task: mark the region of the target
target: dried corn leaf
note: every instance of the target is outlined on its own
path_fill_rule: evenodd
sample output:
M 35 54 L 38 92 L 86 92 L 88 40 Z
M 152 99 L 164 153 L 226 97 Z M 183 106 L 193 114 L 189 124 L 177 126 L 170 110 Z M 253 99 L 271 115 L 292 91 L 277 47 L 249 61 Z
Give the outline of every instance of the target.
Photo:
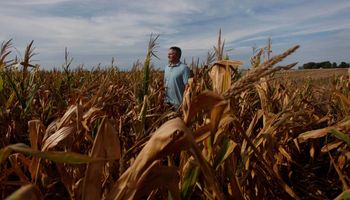
M 209 123 L 210 124 L 206 124 L 196 129 L 195 133 L 194 134 L 195 139 L 196 143 L 198 143 L 204 140 L 210 136 L 211 134 L 211 124 Z
M 180 178 L 178 173 L 177 171 L 177 167 L 169 166 L 159 166 L 159 162 L 155 160 L 150 166 L 141 176 L 138 181 L 137 186 L 138 190 L 133 190 L 136 192 L 135 193 L 132 197 L 132 199 L 141 199 L 144 195 L 148 194 L 155 188 L 165 188 L 170 190 L 172 198 L 176 200 L 180 200 L 180 196 L 179 185 Z
M 223 112 L 224 114 L 224 109 L 228 106 L 228 102 L 226 101 L 221 101 L 221 102 L 215 105 L 211 111 L 211 115 L 210 119 L 211 129 L 212 134 L 215 134 L 217 130 L 219 124 L 222 118 Z
M 190 147 L 188 137 L 191 137 L 191 132 L 180 118 L 176 118 L 168 121 L 152 134 L 152 136 L 136 158 L 133 164 L 122 175 L 114 185 L 112 189 L 106 198 L 107 199 L 127 199 L 131 198 L 134 193 L 141 188 L 137 188 L 137 184 L 141 175 L 155 160 L 170 154 L 174 152 L 178 152 L 182 150 Z
M 103 113 L 101 109 L 94 107 L 90 108 L 86 113 L 85 112 L 82 118 L 84 119 L 81 121 L 82 125 L 86 130 L 90 131 L 90 127 L 91 123 L 95 120 L 94 119 L 101 117 L 101 116 Z
M 184 122 L 179 117 L 166 122 L 155 132 L 136 158 L 132 166 L 129 167 L 114 185 L 110 193 L 108 194 L 107 199 L 120 199 L 131 198 L 135 191 L 139 190 L 137 184 L 141 175 L 155 160 L 175 152 L 179 152 L 185 149 L 191 148 L 194 157 L 199 161 L 202 172 L 208 182 L 209 188 L 210 186 L 216 196 L 221 197 L 222 195 L 217 185 L 216 181 L 214 181 L 214 176 L 209 167 L 202 156 L 200 151 L 196 145 L 192 136 L 191 130 L 187 128 Z
M 36 200 L 43 199 L 43 197 L 40 192 L 36 185 L 32 184 L 28 184 L 28 185 L 23 186 L 19 189 L 6 198 L 6 200 L 24 200 L 22 199 L 31 200 Z
M 117 136 L 117 132 L 105 116 L 102 121 L 93 144 L 92 151 L 90 156 L 93 158 L 105 158 L 106 160 L 115 159 L 120 159 L 121 154 L 120 143 L 119 139 Z M 82 193 L 83 195 L 83 199 L 92 199 L 92 200 L 101 198 L 102 184 L 102 174 L 103 168 L 106 163 L 105 161 L 89 163 L 85 172 L 85 176 L 84 180 Z
M 337 148 L 342 144 L 344 143 L 342 141 L 338 142 L 340 141 L 334 141 L 336 142 L 329 143 L 325 145 L 321 148 L 321 152 L 324 153 L 325 153 L 332 150 Z
M 334 126 L 332 126 L 320 129 L 309 131 L 303 133 L 298 136 L 298 142 L 301 143 L 305 142 L 310 139 L 314 139 L 326 136 L 329 133 L 333 130 L 337 130 L 335 131 L 338 132 L 344 129 L 345 130 L 349 129 L 350 127 L 350 120 L 348 119 Z M 344 138 L 345 140 L 342 141 L 348 141 L 348 139 Z M 341 135 L 339 135 L 340 137 L 341 139 Z
M 196 115 L 200 112 L 204 110 L 205 111 L 210 111 L 213 107 L 214 106 L 223 100 L 224 100 L 222 96 L 221 96 L 216 93 L 210 91 L 206 91 L 193 98 L 190 104 L 188 112 L 185 112 L 184 115 L 184 120 L 186 124 L 188 124 L 195 120 Z
M 85 155 L 72 152 L 58 152 L 54 151 L 48 152 L 50 151 L 44 152 L 39 151 L 31 148 L 26 145 L 21 143 L 17 143 L 17 144 L 10 145 L 4 148 L 4 152 L 5 152 L 2 157 L 2 159 L 5 158 L 6 154 L 8 154 L 8 150 L 10 154 L 12 150 L 13 151 L 33 156 L 50 160 L 56 162 L 61 163 L 78 164 L 82 164 L 86 163 L 100 161 L 105 159 L 97 158 L 92 158 L 88 156 Z
M 78 110 L 77 106 L 71 106 L 65 113 L 63 116 L 57 124 L 57 129 L 61 129 L 59 128 L 69 125 L 72 121 L 76 121 L 73 119 L 75 119 L 77 112 L 77 108 Z
M 281 146 L 279 146 L 278 149 L 281 154 L 286 158 L 287 158 L 288 161 L 291 162 L 293 161 L 292 158 L 286 150 Z
M 330 128 L 326 127 L 328 128 L 324 128 L 310 131 L 305 132 L 301 134 L 296 138 L 298 138 L 298 142 L 301 143 L 305 142 L 310 139 L 314 139 L 326 136 L 330 130 Z
M 41 143 L 43 135 L 45 132 L 45 128 L 41 121 L 39 120 L 32 120 L 28 122 L 28 126 L 29 138 L 31 146 L 33 149 L 38 150 L 40 146 L 39 146 Z
M 28 122 L 29 139 L 31 144 L 31 148 L 32 148 L 35 150 L 40 150 L 41 142 L 45 132 L 45 128 L 41 121 L 39 120 L 32 120 Z M 33 157 L 31 161 L 31 163 L 29 167 L 29 171 L 34 182 L 36 182 L 37 176 L 39 171 L 39 167 L 40 159 L 41 158 Z
M 30 183 L 29 179 L 23 171 L 21 167 L 21 163 L 19 161 L 19 157 L 17 153 L 15 154 L 13 154 L 9 156 L 9 159 L 12 166 L 12 168 L 19 179 L 21 183 L 28 184 Z M 28 164 L 27 165 L 28 167 Z
M 76 127 L 74 126 L 65 126 L 67 127 L 63 127 L 51 135 L 45 140 L 43 142 L 42 150 L 45 151 L 56 146 L 57 145 L 61 142 L 68 138 L 68 137 L 73 135 L 76 131 Z
M 1 149 L 0 150 L 0 164 L 7 159 L 9 155 L 10 155 L 12 150 L 7 146 Z
M 234 199 L 241 200 L 246 199 L 242 196 L 244 196 L 242 185 L 240 183 L 236 174 L 238 163 L 237 165 L 238 156 L 233 153 L 229 155 L 229 156 L 224 163 L 227 170 L 227 171 L 229 182 L 228 188 L 229 188 L 231 193 L 231 197 Z
M 213 91 L 220 94 L 226 91 L 228 91 L 227 90 L 231 84 L 231 73 L 229 68 L 222 67 L 219 65 L 214 65 L 211 70 L 210 72 L 210 76 L 212 80 L 213 84 Z

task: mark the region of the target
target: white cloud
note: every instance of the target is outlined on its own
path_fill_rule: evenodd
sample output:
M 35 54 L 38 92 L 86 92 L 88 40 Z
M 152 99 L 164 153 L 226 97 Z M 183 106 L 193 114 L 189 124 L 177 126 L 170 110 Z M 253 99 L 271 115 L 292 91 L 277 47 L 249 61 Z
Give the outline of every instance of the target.
M 70 0 L 17 0 L 15 1 L 11 1 L 5 2 L 5 5 L 10 6 L 30 6 L 45 5 L 49 5 L 61 3 L 66 2 L 72 1 Z
M 248 60 L 251 53 L 251 46 L 257 42 L 264 42 L 268 37 L 272 37 L 275 46 L 286 49 L 296 42 L 303 44 L 309 44 L 322 41 L 323 37 L 331 41 L 335 37 L 340 37 L 344 40 L 348 40 L 350 36 L 338 33 L 350 29 L 350 15 L 347 11 L 350 7 L 350 2 L 343 0 L 328 1 L 304 0 L 296 0 L 292 2 L 287 2 L 283 0 L 267 0 L 262 3 L 254 0 L 240 1 L 224 0 L 219 2 L 212 0 L 181 0 L 177 1 L 167 0 L 162 1 L 150 0 L 129 1 L 125 0 L 103 0 L 99 1 L 85 0 L 19 0 L 0 3 L 0 39 L 5 40 L 13 38 L 16 47 L 21 49 L 33 39 L 39 53 L 38 57 L 44 65 L 60 65 L 54 63 L 62 63 L 64 47 L 68 47 L 73 55 L 77 55 L 76 64 L 83 63 L 95 64 L 104 61 L 100 59 L 107 58 L 106 63 L 110 62 L 109 56 L 117 57 L 117 61 L 123 66 L 130 66 L 136 59 L 143 59 L 151 33 L 160 34 L 158 55 L 161 57 L 161 61 L 154 61 L 161 66 L 166 63 L 166 49 L 171 45 L 177 45 L 183 48 L 187 60 L 192 57 L 199 56 L 205 57 L 207 51 L 211 49 L 216 43 L 219 29 L 222 28 L 222 36 L 229 48 L 234 48 L 233 55 L 237 54 L 242 59 Z M 339 41 L 332 46 L 340 45 Z M 319 49 L 313 49 L 319 53 Z

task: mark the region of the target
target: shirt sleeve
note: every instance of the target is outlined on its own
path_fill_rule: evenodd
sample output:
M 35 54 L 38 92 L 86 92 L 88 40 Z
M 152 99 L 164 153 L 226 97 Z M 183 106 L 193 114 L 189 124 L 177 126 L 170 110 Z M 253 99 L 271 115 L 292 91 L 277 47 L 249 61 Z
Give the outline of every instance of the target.
M 190 75 L 190 71 L 189 67 L 186 66 L 184 70 L 183 77 L 184 84 L 185 86 L 188 82 L 189 77 Z

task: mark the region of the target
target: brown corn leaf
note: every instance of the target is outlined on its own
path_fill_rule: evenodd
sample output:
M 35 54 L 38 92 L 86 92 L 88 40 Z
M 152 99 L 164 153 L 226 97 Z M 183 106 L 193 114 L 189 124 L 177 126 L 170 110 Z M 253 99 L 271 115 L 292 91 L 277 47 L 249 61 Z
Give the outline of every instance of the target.
M 65 113 L 62 118 L 61 118 L 57 124 L 57 129 L 61 129 L 59 128 L 66 126 L 70 124 L 72 120 L 74 121 L 76 120 L 74 120 L 76 116 L 75 116 L 77 113 L 77 108 L 78 110 L 77 106 L 71 106 Z
M 32 120 L 28 122 L 29 139 L 31 144 L 31 148 L 32 148 L 35 150 L 40 150 L 42 138 L 43 138 L 45 132 L 45 128 L 41 121 L 39 120 Z M 34 182 L 36 182 L 37 177 L 39 170 L 40 164 L 39 166 L 40 160 L 40 158 L 34 157 L 33 157 L 31 161 L 31 163 L 29 167 L 29 171 Z
M 191 132 L 180 118 L 176 118 L 168 121 L 159 128 L 152 135 L 152 136 L 136 158 L 133 164 L 122 175 L 114 185 L 113 188 L 107 196 L 106 199 L 127 199 L 131 197 L 139 188 L 137 188 L 137 183 L 142 174 L 155 160 L 174 152 L 177 152 L 190 147 L 188 140 L 189 137 L 191 137 Z
M 166 122 L 155 132 L 136 158 L 133 164 L 122 175 L 114 185 L 110 193 L 108 194 L 106 199 L 129 199 L 135 192 L 135 190 L 141 189 L 136 187 L 139 179 L 143 173 L 154 161 L 172 153 L 191 148 L 191 152 L 198 161 L 209 186 L 213 191 L 216 196 L 221 197 L 222 195 L 217 185 L 216 181 L 214 181 L 214 175 L 205 161 L 199 149 L 194 141 L 191 130 L 187 128 L 184 122 L 179 117 Z
M 6 198 L 6 200 L 22 200 L 24 199 L 29 200 L 36 200 L 43 199 L 43 198 L 39 190 L 36 185 L 32 184 L 28 184 L 28 185 L 23 186 L 19 189 Z
M 330 128 L 328 127 L 326 128 L 325 128 L 309 131 L 305 132 L 301 134 L 296 138 L 298 138 L 298 142 L 301 143 L 305 142 L 310 139 L 314 139 L 326 136 L 330 130 Z
M 298 138 L 298 142 L 301 143 L 305 142 L 310 139 L 314 139 L 323 137 L 327 135 L 331 132 L 335 133 L 340 131 L 344 129 L 345 130 L 349 129 L 350 125 L 350 120 L 348 119 L 344 121 L 337 124 L 337 125 L 315 130 L 305 132 L 301 134 L 296 138 Z
M 7 146 L 8 147 L 5 147 L 1 149 L 0 150 L 0 164 L 8 158 L 8 157 L 11 153 L 11 149 Z
M 188 112 L 185 112 L 184 115 L 184 121 L 186 125 L 190 124 L 194 119 L 195 121 L 195 116 L 200 112 L 204 110 L 205 111 L 210 111 L 213 107 L 214 106 L 223 100 L 224 100 L 223 97 L 214 92 L 210 91 L 206 91 L 193 98 L 190 104 Z
M 76 127 L 74 126 L 65 126 L 67 127 L 63 127 L 54 133 L 55 134 L 50 135 L 47 139 L 43 141 L 42 151 L 45 151 L 49 149 L 54 147 L 64 140 L 68 138 L 70 136 L 76 132 Z
M 325 153 L 332 150 L 337 148 L 342 144 L 344 143 L 341 141 L 335 141 L 331 143 L 329 143 L 327 144 L 322 147 L 321 150 L 322 153 Z
M 101 123 L 99 128 L 92 148 L 91 157 L 94 158 L 104 158 L 107 160 L 116 159 L 120 159 L 121 155 L 120 142 L 117 136 L 117 132 L 115 129 L 106 117 L 104 117 Z M 107 163 L 104 161 L 99 162 L 89 163 L 85 172 L 85 176 L 84 180 L 82 193 L 83 195 L 83 199 L 92 199 L 92 200 L 101 198 L 102 184 L 102 173 L 104 166 Z
M 213 64 L 213 65 L 209 74 L 210 77 L 213 83 L 213 91 L 218 93 L 221 94 L 227 91 L 231 85 L 231 75 L 232 73 L 238 66 L 243 64 L 243 62 L 234 60 L 220 60 Z
M 105 159 L 99 158 L 92 158 L 86 155 L 76 153 L 72 152 L 60 152 L 54 151 L 48 152 L 50 151 L 42 152 L 38 150 L 35 150 L 22 143 L 12 144 L 6 147 L 12 151 L 13 151 L 41 158 L 43 158 L 56 162 L 61 163 L 78 164 L 82 164 L 86 163 L 100 161 Z
M 229 88 L 231 84 L 231 70 L 228 66 L 224 66 L 216 64 L 215 63 L 212 67 L 209 75 L 212 81 L 213 85 L 213 91 L 219 94 L 221 94 L 229 89 Z
M 194 134 L 195 139 L 196 143 L 198 143 L 204 140 L 210 136 L 211 134 L 211 124 L 209 123 L 210 124 L 206 124 L 196 129 L 195 133 Z
M 29 179 L 23 171 L 21 167 L 21 163 L 19 162 L 19 158 L 18 154 L 13 154 L 9 156 L 9 159 L 13 169 L 17 176 L 20 180 L 23 183 L 28 184 L 30 183 Z
M 211 111 L 211 119 L 210 117 L 211 130 L 212 134 L 215 134 L 217 130 L 218 126 L 220 122 L 223 117 L 222 116 L 226 107 L 228 106 L 228 102 L 226 101 L 221 101 L 221 102 L 215 105 Z
M 159 166 L 159 162 L 155 160 L 150 166 L 141 176 L 138 181 L 137 186 L 138 190 L 134 190 L 135 194 L 133 196 L 132 194 L 132 199 L 141 199 L 142 196 L 148 194 L 155 188 L 165 188 L 170 190 L 173 199 L 178 200 L 180 200 L 180 196 L 179 185 L 180 178 L 178 173 L 177 171 L 177 167 L 169 166 Z
M 28 126 L 29 138 L 31 146 L 33 149 L 37 150 L 41 147 L 39 146 L 42 140 L 43 136 L 45 132 L 45 128 L 41 121 L 39 120 L 32 120 L 28 122 Z
M 292 162 L 293 161 L 292 158 L 286 150 L 281 146 L 279 146 L 278 149 L 281 154 L 285 157 L 286 157 L 289 162 Z
M 81 122 L 83 127 L 87 130 L 90 131 L 90 127 L 91 127 L 90 125 L 94 119 L 98 118 L 96 117 L 100 118 L 103 113 L 101 109 L 100 108 L 92 107 L 85 113 L 84 113 L 82 122 Z
M 227 170 L 229 182 L 229 187 L 231 190 L 231 197 L 234 199 L 241 200 L 245 199 L 243 194 L 243 189 L 240 183 L 236 174 L 238 159 L 238 152 L 236 149 L 237 154 L 234 153 L 230 154 L 228 158 L 224 163 Z

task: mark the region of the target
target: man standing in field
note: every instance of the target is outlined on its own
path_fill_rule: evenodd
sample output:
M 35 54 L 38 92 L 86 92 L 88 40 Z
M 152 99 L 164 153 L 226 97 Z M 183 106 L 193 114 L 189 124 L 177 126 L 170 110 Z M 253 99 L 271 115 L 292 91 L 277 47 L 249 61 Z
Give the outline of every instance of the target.
M 169 63 L 165 68 L 164 78 L 165 90 L 165 103 L 171 106 L 175 109 L 176 109 L 181 105 L 185 88 L 190 75 L 190 71 L 189 67 L 180 61 L 181 55 L 181 49 L 178 47 L 174 46 L 169 48 L 168 53 L 168 63 Z

